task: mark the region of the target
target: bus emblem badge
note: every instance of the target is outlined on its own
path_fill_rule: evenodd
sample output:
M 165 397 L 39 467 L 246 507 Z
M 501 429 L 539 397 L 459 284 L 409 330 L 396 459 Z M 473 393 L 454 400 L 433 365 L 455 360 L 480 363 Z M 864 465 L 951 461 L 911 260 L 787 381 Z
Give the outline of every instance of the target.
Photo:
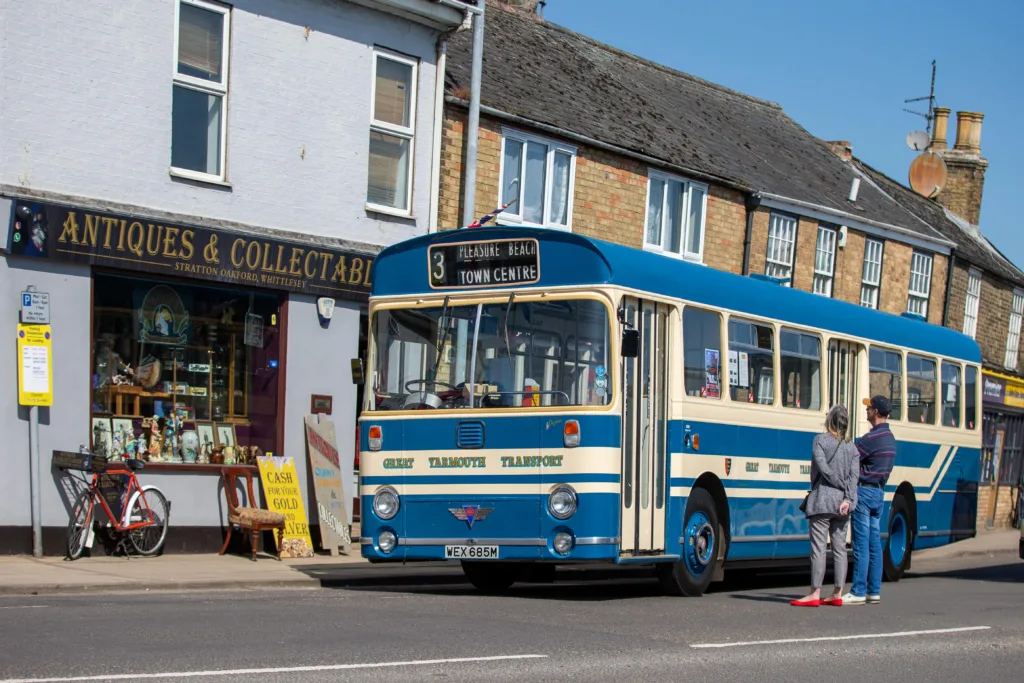
M 730 474 L 731 470 L 732 462 L 732 458 L 725 458 L 725 472 L 727 476 Z
M 464 505 L 460 508 L 449 508 L 449 512 L 461 521 L 465 521 L 471 530 L 475 521 L 483 521 L 493 510 L 493 508 L 480 507 L 475 505 Z

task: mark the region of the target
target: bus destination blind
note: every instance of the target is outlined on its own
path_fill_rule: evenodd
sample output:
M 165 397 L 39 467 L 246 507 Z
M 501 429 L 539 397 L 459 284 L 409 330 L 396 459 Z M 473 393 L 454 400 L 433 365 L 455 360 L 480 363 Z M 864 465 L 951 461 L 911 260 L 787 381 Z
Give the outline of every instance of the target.
M 518 239 L 489 240 L 429 246 L 428 255 L 430 265 L 429 276 L 430 286 L 435 289 L 477 287 L 498 287 L 536 283 L 540 276 L 538 243 L 536 239 Z

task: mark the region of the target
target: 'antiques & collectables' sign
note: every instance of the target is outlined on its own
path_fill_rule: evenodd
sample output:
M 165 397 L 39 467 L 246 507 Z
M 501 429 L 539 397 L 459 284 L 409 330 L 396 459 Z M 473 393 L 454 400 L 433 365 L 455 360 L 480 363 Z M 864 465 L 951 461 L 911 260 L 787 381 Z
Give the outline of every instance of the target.
M 23 256 L 101 265 L 150 273 L 183 276 L 256 287 L 359 300 L 369 296 L 372 256 L 351 252 L 231 231 L 178 225 L 126 215 L 119 215 L 26 200 L 15 200 L 8 249 L 10 253 Z
M 472 287 L 496 287 L 536 283 L 540 277 L 538 240 L 530 238 L 517 239 L 487 240 L 429 246 L 428 255 L 430 267 L 429 283 L 433 289 Z

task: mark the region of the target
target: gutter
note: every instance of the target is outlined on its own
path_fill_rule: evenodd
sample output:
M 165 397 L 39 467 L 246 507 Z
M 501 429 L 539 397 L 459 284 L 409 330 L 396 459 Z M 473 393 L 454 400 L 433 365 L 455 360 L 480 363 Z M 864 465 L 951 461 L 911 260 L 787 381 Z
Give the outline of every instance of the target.
M 770 193 L 761 193 L 761 197 L 771 202 L 812 211 L 835 218 L 840 218 L 852 225 L 866 226 L 864 231 L 875 235 L 880 230 L 902 236 L 904 242 L 920 242 L 923 246 L 939 253 L 948 254 L 957 246 L 954 242 L 944 239 L 925 236 L 906 228 L 854 215 L 848 212 L 825 206 Z M 777 208 L 788 208 L 781 206 Z
M 746 226 L 743 255 L 742 275 L 745 276 L 749 275 L 749 262 L 753 225 L 753 219 L 757 209 L 761 203 L 761 193 L 754 193 L 747 196 L 745 202 L 746 210 L 747 214 L 746 219 Z
M 490 116 L 524 126 L 535 128 L 539 130 L 584 144 L 588 146 L 610 152 L 682 174 L 692 178 L 710 182 L 746 193 L 752 192 L 753 188 L 732 180 L 672 163 L 622 147 L 608 143 L 555 126 L 539 122 L 509 113 L 481 104 L 480 111 Z M 450 95 L 445 95 L 446 102 L 468 108 L 470 102 Z

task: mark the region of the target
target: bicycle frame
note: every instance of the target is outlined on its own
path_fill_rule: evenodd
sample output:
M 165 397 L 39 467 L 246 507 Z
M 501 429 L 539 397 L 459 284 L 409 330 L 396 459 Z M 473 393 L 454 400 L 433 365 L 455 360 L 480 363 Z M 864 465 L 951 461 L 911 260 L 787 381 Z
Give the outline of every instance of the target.
M 99 487 L 99 478 L 101 473 L 93 473 L 89 487 L 90 497 L 90 514 L 94 513 L 96 502 L 98 501 L 117 533 L 124 533 L 155 524 L 151 511 L 145 498 L 144 492 L 132 470 L 125 468 L 109 468 L 101 474 L 109 474 L 128 477 L 128 481 L 123 493 L 124 507 L 121 515 L 121 519 L 117 519 L 101 493 Z M 141 498 L 148 518 L 133 524 L 125 524 L 131 511 L 131 505 L 137 495 L 133 495 L 133 491 Z

